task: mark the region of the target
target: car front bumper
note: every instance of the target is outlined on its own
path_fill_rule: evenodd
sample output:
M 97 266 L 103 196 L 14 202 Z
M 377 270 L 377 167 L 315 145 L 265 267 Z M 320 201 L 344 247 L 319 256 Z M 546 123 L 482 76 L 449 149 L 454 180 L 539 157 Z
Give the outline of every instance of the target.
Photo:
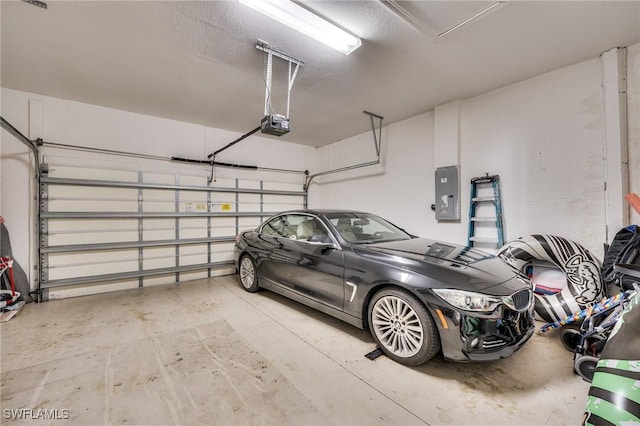
M 437 307 L 441 314 L 434 316 L 440 335 L 443 354 L 445 359 L 457 361 L 491 361 L 509 357 L 523 346 L 531 337 L 535 330 L 535 325 L 532 306 L 525 311 L 518 312 L 503 306 L 491 315 L 476 315 L 449 307 L 441 306 Z

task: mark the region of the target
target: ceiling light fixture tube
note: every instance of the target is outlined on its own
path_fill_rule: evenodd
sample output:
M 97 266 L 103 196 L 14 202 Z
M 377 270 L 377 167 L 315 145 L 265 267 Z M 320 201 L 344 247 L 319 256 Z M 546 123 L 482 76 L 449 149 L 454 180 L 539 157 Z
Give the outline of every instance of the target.
M 311 12 L 303 7 L 289 0 L 239 0 L 239 2 L 248 6 L 262 13 L 267 16 L 284 24 L 317 40 L 343 53 L 348 55 L 361 45 L 361 40 Z

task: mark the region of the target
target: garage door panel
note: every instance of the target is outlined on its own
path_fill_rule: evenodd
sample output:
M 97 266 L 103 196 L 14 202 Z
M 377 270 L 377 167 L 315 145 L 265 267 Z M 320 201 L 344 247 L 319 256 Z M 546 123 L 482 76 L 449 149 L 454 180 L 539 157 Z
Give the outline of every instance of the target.
M 175 219 L 169 218 L 145 218 L 141 222 L 143 241 L 161 240 L 168 240 L 175 239 Z
M 88 194 L 85 189 L 77 186 L 56 186 L 49 189 L 47 196 L 50 212 L 67 212 L 65 211 L 89 212 L 112 211 L 112 212 L 125 211 L 135 212 L 138 208 L 137 191 L 129 189 L 117 188 L 96 188 Z
M 216 218 L 212 220 L 211 232 L 211 236 L 214 237 L 225 238 L 223 237 L 234 238 L 237 231 L 236 222 L 235 218 Z
M 137 221 L 125 220 L 110 221 L 104 220 L 77 220 L 73 221 L 63 220 L 50 220 L 48 232 L 49 246 L 94 244 L 118 242 L 134 242 L 138 240 Z
M 243 212 L 256 212 L 261 211 L 262 203 L 261 204 L 262 197 L 257 194 L 240 194 L 238 197 L 238 211 Z
M 139 180 L 144 183 L 153 184 L 174 185 L 176 182 L 176 176 L 172 174 L 162 173 L 146 172 L 140 177 L 136 177 L 136 180 Z
M 174 192 L 165 190 L 153 189 L 143 189 L 140 195 L 142 199 L 142 211 L 151 212 L 175 212 L 176 197 Z
M 215 176 L 214 175 L 215 179 L 212 183 L 212 186 L 214 186 L 217 188 L 224 188 L 231 189 L 236 188 L 237 183 L 236 179 L 225 178 L 221 178 L 217 176 Z M 207 182 L 206 181 L 201 184 L 206 186 Z
M 232 261 L 234 253 L 234 243 L 229 243 L 227 244 L 220 244 L 216 245 L 216 248 L 212 250 L 212 256 L 215 261 Z
M 154 269 L 158 269 L 176 266 L 176 251 L 174 246 L 165 246 L 163 247 L 157 247 L 147 248 L 143 250 L 142 259 L 142 266 L 144 270 Z
M 209 275 L 208 275 L 206 271 L 195 271 L 191 272 L 186 272 L 181 274 L 181 280 L 184 281 L 189 281 L 208 278 Z M 229 271 L 228 269 L 227 272 L 218 276 L 224 275 L 228 275 L 230 273 L 234 273 Z M 210 276 L 214 276 L 213 274 Z
M 137 201 L 128 201 L 122 200 L 116 201 L 92 199 L 85 199 L 83 200 L 58 200 L 50 203 L 50 212 L 130 212 L 132 213 L 138 211 L 138 205 Z
M 138 263 L 137 252 L 118 251 L 111 253 L 100 253 L 101 256 L 96 256 L 96 253 L 86 253 L 68 254 L 52 253 L 49 257 L 49 276 L 51 280 L 56 280 L 89 276 L 93 276 L 117 273 L 135 271 L 138 269 Z
M 191 191 L 180 191 L 178 194 L 178 198 L 181 205 L 182 206 L 181 211 L 186 211 L 184 205 L 189 202 L 194 203 L 207 203 L 207 194 Z
M 116 221 L 112 219 L 80 219 L 76 218 L 71 220 L 52 219 L 48 221 L 49 234 L 58 233 L 89 232 L 126 232 L 137 231 L 138 224 L 138 220 L 134 219 L 123 219 L 121 218 Z
M 190 265 L 198 263 L 206 263 L 209 252 L 207 244 L 190 244 L 186 245 L 180 246 L 180 265 Z
M 252 218 L 239 218 L 238 223 L 238 227 L 240 231 L 247 229 L 254 229 L 258 227 L 262 222 L 263 221 L 259 218 L 255 217 L 256 218 L 250 217 Z
M 137 171 L 131 171 L 112 169 L 80 167 L 76 166 L 50 164 L 49 169 L 49 176 L 70 179 L 84 179 L 108 181 L 135 182 L 138 180 L 138 175 Z
M 179 181 L 180 185 L 191 186 L 195 186 L 202 187 L 207 186 L 207 177 L 203 176 L 178 176 L 177 180 Z M 217 181 L 216 184 L 218 183 Z
M 290 191 L 295 192 L 301 190 L 301 185 L 297 183 L 275 182 L 271 182 L 265 181 L 263 184 L 263 189 L 271 191 Z
M 81 286 L 65 286 L 52 288 L 47 290 L 49 299 L 59 299 L 111 292 L 115 291 L 128 290 L 134 289 L 139 287 L 138 280 L 126 280 L 128 281 L 108 282 L 96 282 Z
M 191 238 L 206 238 L 207 234 L 208 218 L 180 218 L 178 223 L 179 229 L 179 235 L 180 239 Z
M 95 187 L 91 190 L 90 199 L 122 201 L 137 201 L 137 190 L 129 188 L 117 188 Z M 49 201 L 55 200 L 56 198 L 75 197 L 80 197 L 80 199 L 86 199 L 87 195 L 88 195 L 85 189 L 72 185 L 58 185 L 50 187 L 48 194 Z

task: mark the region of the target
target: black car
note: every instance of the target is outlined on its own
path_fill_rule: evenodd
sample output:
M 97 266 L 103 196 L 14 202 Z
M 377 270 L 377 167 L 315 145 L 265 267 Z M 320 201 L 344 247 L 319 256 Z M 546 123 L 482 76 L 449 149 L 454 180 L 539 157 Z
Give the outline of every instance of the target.
M 491 254 L 475 249 L 413 236 L 378 216 L 361 212 L 334 210 L 302 210 L 284 212 L 271 217 L 256 229 L 242 232 L 237 238 L 234 254 L 242 288 L 250 292 L 265 288 L 338 318 L 360 328 L 368 327 L 379 346 L 388 357 L 407 365 L 418 365 L 430 359 L 441 349 L 446 359 L 458 361 L 494 360 L 510 356 L 530 338 L 534 330 L 532 287 L 528 279 Z

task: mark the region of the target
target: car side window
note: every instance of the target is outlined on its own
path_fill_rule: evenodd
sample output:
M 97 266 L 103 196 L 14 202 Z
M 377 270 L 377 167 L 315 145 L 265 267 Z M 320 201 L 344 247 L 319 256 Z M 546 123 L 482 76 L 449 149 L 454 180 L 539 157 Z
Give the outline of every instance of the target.
M 296 239 L 299 240 L 306 241 L 313 237 L 328 237 L 328 230 L 316 217 L 301 215 L 300 220 L 296 228 Z
M 404 231 L 381 218 L 373 215 L 354 213 L 337 213 L 330 216 L 329 220 L 343 239 L 350 243 L 358 244 L 397 240 L 404 240 L 409 239 L 412 237 Z
M 309 215 L 295 214 L 290 214 L 286 215 L 280 215 L 270 220 L 264 224 L 261 230 L 263 234 L 295 240 L 308 241 L 310 237 L 318 236 L 327 237 L 329 234 L 327 229 L 318 218 Z
M 289 218 L 290 215 L 281 215 L 272 219 L 263 225 L 261 231 L 263 234 L 270 235 L 278 237 L 291 238 L 295 238 L 296 234 L 296 228 L 294 224 L 290 223 Z

